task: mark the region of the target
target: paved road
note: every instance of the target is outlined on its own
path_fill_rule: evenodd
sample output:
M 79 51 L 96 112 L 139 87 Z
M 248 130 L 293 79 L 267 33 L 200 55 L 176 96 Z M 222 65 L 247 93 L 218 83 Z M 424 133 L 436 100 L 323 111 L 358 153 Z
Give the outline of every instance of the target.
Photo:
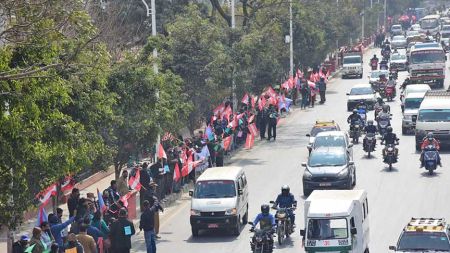
M 412 216 L 427 217 L 449 217 L 450 212 L 448 182 L 450 182 L 450 170 L 439 168 L 434 176 L 428 176 L 423 169 L 419 169 L 419 155 L 414 148 L 414 136 L 401 136 L 401 112 L 398 99 L 390 103 L 394 115 L 392 123 L 394 130 L 400 137 L 400 160 L 392 171 L 388 171 L 381 160 L 381 148 L 378 149 L 373 158 L 367 159 L 360 144 L 354 147 L 354 157 L 357 168 L 357 188 L 367 190 L 369 195 L 369 208 L 371 236 L 370 252 L 388 252 L 388 246 L 395 244 L 403 227 Z M 283 184 L 289 184 L 299 203 L 300 208 L 296 211 L 298 228 L 290 241 L 278 248 L 273 252 L 304 252 L 301 246 L 301 240 L 298 230 L 303 227 L 303 201 L 301 179 L 304 170 L 300 165 L 302 161 L 306 161 L 307 155 L 305 134 L 309 131 L 316 119 L 335 119 L 343 128 L 347 129 L 346 93 L 354 85 L 360 83 L 368 83 L 367 76 L 369 72 L 368 61 L 376 50 L 369 50 L 365 55 L 365 77 L 361 79 L 333 80 L 328 87 L 327 103 L 305 111 L 294 110 L 279 129 L 276 142 L 260 143 L 250 151 L 243 151 L 233 159 L 232 164 L 245 167 L 250 189 L 250 220 L 258 213 L 260 205 L 275 198 Z M 251 236 L 246 225 L 239 237 L 230 236 L 223 232 L 214 232 L 202 233 L 199 238 L 192 238 L 189 223 L 189 200 L 182 201 L 177 210 L 166 216 L 161 228 L 162 239 L 157 242 L 158 252 L 172 252 L 195 253 L 213 251 L 217 253 L 226 252 L 250 252 L 249 240 Z M 145 251 L 142 234 L 135 237 L 134 251 Z M 442 157 L 443 163 L 449 169 L 450 155 L 445 153 Z M 399 82 L 403 82 L 407 72 L 400 72 Z

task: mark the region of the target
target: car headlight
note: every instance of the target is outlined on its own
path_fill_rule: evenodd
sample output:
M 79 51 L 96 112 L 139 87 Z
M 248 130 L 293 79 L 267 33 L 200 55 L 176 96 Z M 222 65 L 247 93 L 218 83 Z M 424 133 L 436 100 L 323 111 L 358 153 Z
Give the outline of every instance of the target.
M 349 170 L 347 168 L 339 172 L 337 176 L 340 178 L 347 178 L 349 174 Z
M 412 115 L 404 115 L 403 119 L 404 117 L 404 120 L 412 120 Z
M 199 210 L 191 209 L 191 216 L 200 216 L 201 215 Z
M 308 169 L 305 169 L 303 176 L 305 179 L 311 179 L 313 175 L 312 174 Z
M 225 211 L 225 215 L 236 215 L 237 213 L 237 209 L 235 208 L 230 208 L 232 209 L 228 209 Z

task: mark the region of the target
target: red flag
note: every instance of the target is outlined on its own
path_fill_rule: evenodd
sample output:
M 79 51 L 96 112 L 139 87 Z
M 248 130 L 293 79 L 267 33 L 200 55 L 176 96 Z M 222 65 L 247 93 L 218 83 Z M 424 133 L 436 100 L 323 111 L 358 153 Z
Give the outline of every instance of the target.
M 247 106 L 249 102 L 247 101 L 249 101 L 249 97 L 248 93 L 245 93 L 241 101 L 243 104 L 247 104 Z
M 228 122 L 230 119 L 230 117 L 232 113 L 232 109 L 231 106 L 227 106 L 223 113 L 223 118 L 226 118 Z
M 289 80 L 287 80 L 281 84 L 281 87 L 285 89 L 289 89 Z
M 63 192 L 67 191 L 71 191 L 74 188 L 75 182 L 71 176 L 67 176 L 63 179 L 65 180 L 61 183 L 61 191 Z
M 136 173 L 136 175 L 131 177 L 130 178 L 128 182 L 129 186 L 132 190 L 140 191 L 140 190 L 142 186 L 140 183 L 140 170 L 137 170 Z
M 167 159 L 167 156 L 161 143 L 159 144 L 158 157 L 159 158 L 163 158 Z
M 253 147 L 254 141 L 254 136 L 252 134 L 248 134 L 246 139 L 245 148 L 247 149 L 251 149 Z
M 264 96 L 261 96 L 258 102 L 258 106 L 260 111 L 262 111 L 264 106 L 265 106 L 266 102 L 266 100 Z
M 255 116 L 253 113 L 248 119 L 248 123 L 250 123 L 254 120 Z
M 299 69 L 297 71 L 297 77 L 299 78 L 303 78 L 304 76 L 303 72 Z
M 104 253 L 104 242 L 103 237 L 98 237 L 97 245 L 99 249 L 98 252 L 99 253 Z
M 270 85 L 265 93 L 266 94 L 270 96 L 271 97 L 273 97 L 277 95 L 276 91 L 275 91 Z
M 178 163 L 175 164 L 175 165 L 173 178 L 174 182 L 178 182 L 181 178 L 181 174 Z
M 295 81 L 293 77 L 291 75 L 289 79 L 288 78 L 288 83 L 289 89 L 292 89 L 294 87 L 294 83 Z
M 268 101 L 270 105 L 271 104 L 275 106 L 276 104 L 277 106 L 277 99 L 274 97 L 270 97 Z
M 232 137 L 230 136 L 226 137 L 223 139 L 223 145 L 225 151 L 226 149 L 226 152 L 229 148 L 231 143 Z
M 295 75 L 295 77 L 293 81 L 291 89 L 292 88 L 294 88 L 297 84 L 299 79 L 298 75 Z
M 122 201 L 125 207 L 128 207 L 128 199 L 131 197 L 132 193 L 131 191 L 129 192 L 125 195 L 120 198 L 120 201 Z
M 48 187 L 43 191 L 37 194 L 36 197 L 37 198 L 38 198 L 41 203 L 41 205 L 45 205 L 48 203 L 52 196 L 55 196 L 57 193 L 57 184 L 55 183 Z
M 256 124 L 254 123 L 250 124 L 248 126 L 249 132 L 250 130 L 251 135 L 256 136 L 257 136 L 258 132 L 256 126 Z
M 225 106 L 223 102 L 222 104 L 221 104 L 214 109 L 213 112 L 214 115 L 221 114 L 225 108 Z
M 252 108 L 255 108 L 255 101 L 256 103 L 254 96 L 251 96 L 250 100 L 251 98 L 251 104 Z

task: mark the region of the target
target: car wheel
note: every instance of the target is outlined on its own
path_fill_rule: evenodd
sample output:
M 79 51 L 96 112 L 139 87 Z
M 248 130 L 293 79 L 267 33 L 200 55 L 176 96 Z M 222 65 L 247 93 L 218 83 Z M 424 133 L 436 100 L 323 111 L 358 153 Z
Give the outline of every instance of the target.
M 311 189 L 303 188 L 303 194 L 305 197 L 309 196 L 312 192 L 312 190 Z
M 353 187 L 356 186 L 356 170 L 354 170 L 353 175 L 353 181 L 352 185 Z
M 242 219 L 242 222 L 244 225 L 247 224 L 248 220 L 248 203 L 247 206 L 246 212 Z
M 407 130 L 409 130 L 405 127 L 402 127 L 402 134 L 405 135 L 407 134 Z
M 235 227 L 234 226 L 232 233 L 233 231 L 233 235 L 238 236 L 239 236 L 240 232 L 241 225 L 240 221 L 240 217 L 237 218 L 239 219 L 237 219 Z
M 198 237 L 199 233 L 199 229 L 194 227 L 191 227 L 191 229 L 193 237 Z
M 350 105 L 347 105 L 347 111 L 351 111 L 352 109 Z

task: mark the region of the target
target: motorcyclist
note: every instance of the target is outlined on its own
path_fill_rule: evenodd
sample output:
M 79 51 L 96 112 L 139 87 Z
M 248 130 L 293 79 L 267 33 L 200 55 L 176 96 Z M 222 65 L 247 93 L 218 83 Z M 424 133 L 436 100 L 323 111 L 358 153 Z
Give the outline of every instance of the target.
M 372 134 L 374 137 L 375 135 L 377 131 L 377 127 L 374 124 L 373 120 L 368 120 L 367 122 L 367 126 L 365 126 L 364 131 L 366 132 L 366 136 L 363 140 L 363 147 L 367 146 L 366 145 L 367 140 L 367 136 L 368 134 Z M 374 138 L 374 147 L 376 144 L 376 139 Z
M 406 86 L 410 84 L 410 79 L 411 78 L 407 77 L 402 84 L 400 88 L 403 90 L 407 87 Z
M 370 61 L 370 65 L 372 68 L 372 70 L 376 70 L 377 69 L 379 60 L 375 54 L 374 55 L 373 57 Z
M 358 111 L 357 109 L 353 109 L 352 114 L 348 116 L 347 121 L 350 125 L 351 131 L 353 126 L 353 125 L 358 124 L 360 124 L 362 122 L 362 118 L 361 117 L 358 113 Z
M 389 125 L 386 129 L 387 132 L 386 133 L 382 138 L 381 145 L 398 145 L 399 143 L 399 139 L 393 131 L 392 127 L 390 126 Z M 386 146 L 383 150 L 383 158 L 385 162 L 386 160 L 386 148 L 387 148 Z M 395 147 L 395 159 L 397 159 L 398 153 L 398 148 Z
M 283 185 L 281 188 L 281 194 L 278 195 L 273 206 L 274 209 L 278 206 L 281 208 L 293 208 L 295 209 L 297 205 L 297 202 L 294 196 L 290 191 L 290 187 L 287 185 Z M 295 227 L 295 215 L 292 209 L 287 209 L 288 214 L 292 223 L 292 226 Z
M 386 84 L 387 86 L 391 86 L 395 87 L 396 86 L 396 82 L 393 77 L 394 76 L 389 76 L 389 79 Z
M 386 59 L 382 59 L 379 64 L 380 66 L 380 70 L 387 70 L 388 68 L 388 63 Z
M 424 166 L 424 153 L 428 151 L 433 151 L 437 152 L 437 164 L 441 167 L 442 167 L 440 155 L 436 146 L 432 145 L 428 145 L 422 149 L 421 159 L 420 160 L 421 164 L 420 168 L 423 168 Z
M 364 124 L 367 118 L 367 107 L 365 103 L 361 101 L 357 106 L 357 110 L 359 115 L 361 116 L 361 120 L 363 124 Z
M 272 244 L 273 246 L 273 236 L 270 236 L 274 233 L 276 226 L 276 224 L 274 216 L 269 213 L 270 209 L 269 205 L 265 204 L 261 204 L 261 213 L 259 213 L 256 217 L 253 222 L 253 225 L 250 230 L 252 233 L 259 222 L 260 223 L 259 228 L 260 226 L 260 229 L 270 234 L 269 238 L 271 246 Z
M 426 137 L 424 137 L 421 147 L 422 152 L 421 153 L 420 160 L 421 164 L 421 168 L 424 167 L 424 152 L 427 151 L 431 151 L 430 147 L 429 150 L 424 150 L 429 146 L 433 146 L 435 150 L 433 151 L 439 151 L 440 149 L 440 145 L 439 141 L 435 138 L 432 132 L 428 132 Z M 440 162 L 440 157 L 438 157 L 438 163 L 441 167 L 442 166 Z

